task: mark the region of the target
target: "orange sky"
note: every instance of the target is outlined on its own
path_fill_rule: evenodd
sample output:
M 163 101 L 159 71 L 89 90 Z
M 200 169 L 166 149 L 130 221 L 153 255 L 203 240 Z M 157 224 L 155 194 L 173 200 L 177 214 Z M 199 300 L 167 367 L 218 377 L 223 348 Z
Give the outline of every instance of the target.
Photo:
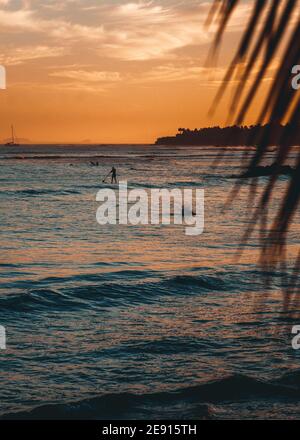
M 126 0 L 0 0 L 0 63 L 7 68 L 7 89 L 0 92 L 0 140 L 9 137 L 10 123 L 14 123 L 18 136 L 34 142 L 72 142 L 79 143 L 85 141 L 107 143 L 153 142 L 158 136 L 175 133 L 178 127 L 192 128 L 226 123 L 228 97 L 221 103 L 215 116 L 210 120 L 206 114 L 230 59 L 249 13 L 250 4 L 246 0 L 231 20 L 216 69 L 203 67 L 214 33 L 214 29 L 208 30 L 202 26 L 212 1 L 149 0 L 140 1 Z M 255 104 L 248 117 L 249 123 L 256 120 Z

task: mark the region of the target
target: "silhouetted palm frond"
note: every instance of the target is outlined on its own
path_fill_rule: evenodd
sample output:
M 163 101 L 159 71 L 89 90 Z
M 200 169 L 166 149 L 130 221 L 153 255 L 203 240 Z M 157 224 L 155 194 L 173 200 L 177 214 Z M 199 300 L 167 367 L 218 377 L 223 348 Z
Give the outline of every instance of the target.
M 262 230 L 266 231 L 267 219 L 267 208 L 278 179 L 280 168 L 290 156 L 295 132 L 300 129 L 300 91 L 292 89 L 292 67 L 300 64 L 300 0 L 254 0 L 249 20 L 238 47 L 213 104 L 213 110 L 217 106 L 231 80 L 238 80 L 229 112 L 235 124 L 240 125 L 244 120 L 259 91 L 261 85 L 273 63 L 278 62 L 268 94 L 258 110 L 259 115 L 256 123 L 263 125 L 267 123 L 266 128 L 260 134 L 259 138 L 252 139 L 253 145 L 257 146 L 255 153 L 248 163 L 248 171 L 254 170 L 265 159 L 272 130 L 277 124 L 284 124 L 285 128 L 276 145 L 276 154 L 274 172 L 264 190 L 257 209 L 253 215 L 253 223 L 261 222 Z M 273 224 L 262 236 L 263 249 L 262 254 L 262 262 L 267 265 L 272 264 L 278 264 L 284 251 L 287 230 L 294 217 L 300 198 L 300 151 L 295 162 L 295 171 L 292 175 Z M 210 13 L 208 23 L 217 21 L 218 28 L 213 46 L 214 53 L 219 46 L 230 18 L 242 1 L 238 0 L 215 0 Z M 247 240 L 253 229 L 253 224 L 244 235 Z M 254 181 L 254 190 L 258 182 Z

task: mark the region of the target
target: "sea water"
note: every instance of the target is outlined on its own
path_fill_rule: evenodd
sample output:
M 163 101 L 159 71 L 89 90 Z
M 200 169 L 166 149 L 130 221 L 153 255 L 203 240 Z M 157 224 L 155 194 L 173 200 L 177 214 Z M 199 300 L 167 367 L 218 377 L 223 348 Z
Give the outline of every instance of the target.
M 298 324 L 283 307 L 282 287 L 287 285 L 299 242 L 299 215 L 295 216 L 295 223 L 288 237 L 289 248 L 285 268 L 271 273 L 271 282 L 267 287 L 257 261 L 260 253 L 259 228 L 255 229 L 248 243 L 242 245 L 244 253 L 237 260 L 237 253 L 244 231 L 253 222 L 248 204 L 252 181 L 244 180 L 232 204 L 225 206 L 236 180 L 230 177 L 239 173 L 244 149 L 226 148 L 221 159 L 216 162 L 220 150 L 215 147 L 160 147 L 139 145 L 107 146 L 38 146 L 0 147 L 1 253 L 0 325 L 5 329 L 6 349 L 0 351 L 1 395 L 0 416 L 34 418 L 218 418 L 300 418 L 300 352 L 292 348 L 292 326 Z M 96 220 L 97 203 L 95 194 L 106 185 L 102 181 L 113 165 L 117 168 L 118 177 L 127 181 L 129 188 L 199 188 L 205 190 L 205 226 L 203 234 L 196 237 L 186 236 L 183 225 L 99 225 Z M 280 177 L 269 212 L 271 217 L 276 213 L 288 183 L 288 177 Z M 268 178 L 260 178 L 257 191 L 259 195 Z M 90 166 L 90 161 L 99 162 L 99 166 Z M 268 161 L 272 162 L 274 153 L 269 153 Z

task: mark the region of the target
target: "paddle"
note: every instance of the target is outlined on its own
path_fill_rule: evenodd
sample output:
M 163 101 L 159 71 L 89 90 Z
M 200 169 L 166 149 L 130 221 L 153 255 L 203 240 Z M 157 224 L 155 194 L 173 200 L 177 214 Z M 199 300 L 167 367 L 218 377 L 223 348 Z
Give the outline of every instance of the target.
M 105 183 L 106 180 L 111 173 L 111 171 L 110 171 L 103 180 L 102 182 Z

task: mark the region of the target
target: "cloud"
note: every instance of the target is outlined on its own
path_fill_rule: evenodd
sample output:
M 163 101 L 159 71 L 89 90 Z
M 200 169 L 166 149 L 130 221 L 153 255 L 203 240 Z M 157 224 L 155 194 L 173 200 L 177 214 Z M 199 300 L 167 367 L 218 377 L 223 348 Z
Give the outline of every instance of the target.
M 153 68 L 144 73 L 140 78 L 131 78 L 131 82 L 134 84 L 143 84 L 145 85 L 150 84 L 183 82 L 190 81 L 188 82 L 194 81 L 199 85 L 206 88 L 215 88 L 221 85 L 226 71 L 225 67 L 215 67 L 213 70 L 209 67 L 202 67 L 191 63 L 186 65 L 165 64 Z
M 62 21 L 57 21 L 55 26 L 52 27 L 50 23 L 44 22 L 44 26 L 48 29 L 49 34 L 52 38 L 56 38 L 62 40 L 60 41 L 73 40 L 74 42 L 91 41 L 100 42 L 104 40 L 105 36 L 105 32 L 103 26 L 92 27 L 84 25 L 78 24 L 73 24 L 68 22 Z
M 60 47 L 37 46 L 35 47 L 18 48 L 13 51 L 13 55 L 4 55 L 0 56 L 0 62 L 7 66 L 18 65 L 22 64 L 27 61 L 35 60 L 43 58 L 51 58 L 55 57 L 62 56 L 65 52 L 64 48 Z
M 0 26 L 3 26 L 5 28 L 9 28 L 16 31 L 20 29 L 27 30 L 35 31 L 39 30 L 39 25 L 34 19 L 34 15 L 32 11 L 23 9 L 10 11 L 8 10 L 4 10 L 0 9 Z
M 50 40 L 59 41 L 63 45 L 72 43 L 83 45 L 90 41 L 98 44 L 97 51 L 99 55 L 124 60 L 150 60 L 173 55 L 176 50 L 192 44 L 201 44 L 209 41 L 209 35 L 202 26 L 206 12 L 202 5 L 195 5 L 193 1 L 191 6 L 184 6 L 171 3 L 165 7 L 152 1 L 144 2 L 132 2 L 112 5 L 108 0 L 96 4 L 86 5 L 86 0 L 71 0 L 66 2 L 63 10 L 60 2 L 52 2 L 45 8 L 46 4 L 42 1 L 33 2 L 29 1 L 25 2 L 23 8 L 18 10 L 0 8 L 0 25 L 12 32 L 28 31 L 42 34 Z
M 70 79 L 82 82 L 116 82 L 120 81 L 121 77 L 119 72 L 99 71 L 95 71 L 73 70 L 64 70 L 51 73 L 50 72 L 50 76 L 55 77 L 67 78 Z
M 210 38 L 209 34 L 205 31 L 201 25 L 204 19 L 203 7 L 199 6 L 185 7 L 177 8 L 173 6 L 163 7 L 150 2 L 146 3 L 128 3 L 117 7 L 111 12 L 114 16 L 116 26 L 108 31 L 100 51 L 108 56 L 125 60 L 139 60 L 141 61 L 174 56 L 176 50 L 190 45 L 201 44 L 208 42 Z
M 9 38 L 9 44 L 2 43 L 2 62 L 10 66 L 41 58 L 61 57 L 68 53 L 68 62 L 78 64 L 80 68 L 59 70 L 51 75 L 78 81 L 77 75 L 81 74 L 85 82 L 112 81 L 109 77 L 101 79 L 99 75 L 108 73 L 98 72 L 96 67 L 99 62 L 150 61 L 162 64 L 168 62 L 181 61 L 183 65 L 185 61 L 182 50 L 189 48 L 195 52 L 201 44 L 208 46 L 213 37 L 214 29 L 209 31 L 203 27 L 211 2 L 168 0 L 145 1 L 107 0 L 64 0 L 24 0 L 20 2 L 0 0 L 0 33 L 5 41 Z M 175 69 L 169 65 L 151 73 L 153 79 L 174 81 L 180 78 L 195 78 L 200 69 L 185 66 Z M 245 3 L 231 21 L 229 29 L 235 31 L 244 24 L 251 7 Z M 80 62 L 91 64 L 92 72 L 80 67 Z M 31 43 L 38 40 L 39 44 L 35 46 Z M 17 9 L 16 4 L 22 5 Z M 148 72 L 146 77 L 150 80 Z
M 60 79 L 63 81 L 57 81 L 49 85 L 48 89 L 68 91 L 80 91 L 96 93 L 103 93 L 110 89 L 120 82 L 122 78 L 120 72 L 110 71 L 99 71 L 76 69 L 67 69 L 63 70 L 59 70 L 49 73 L 49 77 Z M 42 88 L 42 85 L 38 86 Z
M 200 77 L 207 73 L 208 69 L 203 67 L 193 66 L 175 66 L 170 64 L 159 66 L 145 73 L 142 78 L 137 80 L 139 82 L 173 82 L 191 80 L 198 80 L 199 82 Z

